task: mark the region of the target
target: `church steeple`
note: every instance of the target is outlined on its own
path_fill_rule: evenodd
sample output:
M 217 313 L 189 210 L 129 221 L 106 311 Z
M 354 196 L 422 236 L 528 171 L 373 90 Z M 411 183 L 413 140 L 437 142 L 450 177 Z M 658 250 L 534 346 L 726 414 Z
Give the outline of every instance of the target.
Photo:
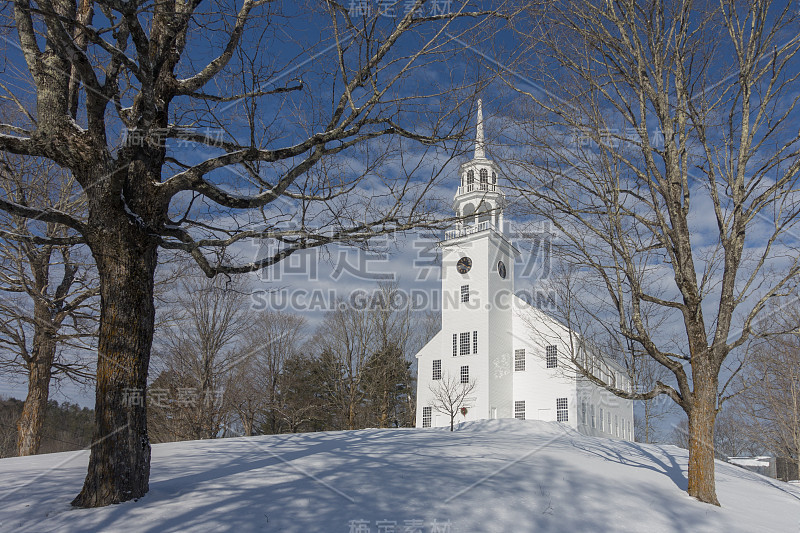
M 491 229 L 503 234 L 503 208 L 505 204 L 505 197 L 498 185 L 499 167 L 486 157 L 482 100 L 478 99 L 477 117 L 473 159 L 461 165 L 460 170 L 460 184 L 454 199 L 453 207 L 458 217 L 463 217 L 463 221 L 457 224 L 456 229 L 446 232 L 446 239 L 456 238 L 465 235 Z

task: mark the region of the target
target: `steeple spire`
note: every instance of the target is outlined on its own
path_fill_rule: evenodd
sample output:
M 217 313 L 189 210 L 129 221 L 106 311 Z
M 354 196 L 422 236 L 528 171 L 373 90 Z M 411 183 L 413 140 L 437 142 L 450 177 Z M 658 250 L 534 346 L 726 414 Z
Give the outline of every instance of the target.
M 485 146 L 483 124 L 482 101 L 481 99 L 478 100 L 477 123 L 477 128 L 475 144 L 474 155 L 475 159 L 485 159 Z
M 453 208 L 460 219 L 456 224 L 456 228 L 445 233 L 446 240 L 490 229 L 502 235 L 504 230 L 503 211 L 505 204 L 505 197 L 498 184 L 500 170 L 497 164 L 486 157 L 483 119 L 482 100 L 479 99 L 477 109 L 477 124 L 473 158 L 461 164 L 459 170 L 460 184 L 454 198 Z

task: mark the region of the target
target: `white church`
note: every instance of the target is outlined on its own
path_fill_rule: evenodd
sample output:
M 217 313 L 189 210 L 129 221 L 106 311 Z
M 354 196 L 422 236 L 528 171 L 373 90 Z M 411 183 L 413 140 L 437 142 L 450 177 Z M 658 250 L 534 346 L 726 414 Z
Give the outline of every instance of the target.
M 570 347 L 580 343 L 578 336 L 545 313 L 531 306 L 514 294 L 514 266 L 521 254 L 506 236 L 503 215 L 505 197 L 499 186 L 500 168 L 486 157 L 481 103 L 479 99 L 474 158 L 460 166 L 460 184 L 454 199 L 454 210 L 464 221 L 445 234 L 445 239 L 438 244 L 442 252 L 442 329 L 418 353 L 417 427 L 442 427 L 450 425 L 450 413 L 436 407 L 434 391 L 457 393 L 472 386 L 456 413 L 455 422 L 483 419 L 513 418 L 561 422 L 585 434 L 633 441 L 633 402 L 621 399 L 570 369 Z M 625 370 L 613 360 L 596 355 L 584 364 L 605 381 L 629 391 L 631 386 Z

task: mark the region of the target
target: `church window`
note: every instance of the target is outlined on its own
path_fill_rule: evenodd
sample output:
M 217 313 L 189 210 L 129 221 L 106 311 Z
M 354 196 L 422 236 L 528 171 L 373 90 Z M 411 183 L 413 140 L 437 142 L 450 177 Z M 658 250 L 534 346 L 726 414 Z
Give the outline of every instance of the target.
M 592 428 L 596 428 L 595 410 L 595 406 L 591 404 L 590 409 L 590 416 L 591 426 Z
M 619 425 L 618 416 L 616 415 L 614 415 L 614 432 L 615 436 L 619 437 Z
M 495 172 L 492 172 L 492 185 L 496 185 L 497 181 L 496 174 Z
M 627 422 L 627 437 L 628 439 L 632 439 L 631 422 L 629 419 Z
M 472 185 L 474 182 L 474 172 L 473 170 L 469 170 L 467 173 L 467 185 Z
M 515 418 L 521 420 L 525 420 L 525 401 L 515 401 Z
M 442 361 L 440 360 L 433 360 L 433 366 L 432 379 L 435 380 L 440 380 L 442 375 L 441 366 Z
M 546 364 L 547 368 L 553 368 L 557 367 L 557 346 L 551 345 L 546 347 Z
M 557 420 L 559 422 L 568 422 L 568 398 L 556 398 Z
M 582 400 L 581 405 L 581 423 L 586 426 L 586 413 L 587 409 L 586 402 Z
M 477 331 L 473 331 L 473 354 L 477 354 L 478 350 L 478 333 Z
M 611 434 L 613 429 L 612 426 L 612 416 L 611 412 L 607 412 L 607 431 L 610 435 Z
M 457 356 L 457 349 L 458 335 L 454 333 L 453 336 L 453 356 Z
M 604 421 L 605 421 L 603 408 L 600 408 L 599 411 L 600 431 L 603 432 L 605 431 L 605 425 Z
M 488 173 L 487 169 L 483 168 L 481 169 L 480 170 L 480 187 L 483 191 L 487 188 L 488 178 Z
M 462 285 L 460 289 L 461 302 L 469 302 L 469 285 Z
M 469 383 L 469 367 L 467 366 L 462 366 L 460 370 L 460 383 L 465 384 Z
M 460 334 L 460 355 L 470 355 L 470 332 L 465 332 Z
M 514 367 L 515 371 L 525 371 L 525 349 L 516 349 L 515 354 Z
M 432 415 L 432 407 L 423 407 L 423 418 L 422 416 L 423 422 L 422 427 L 426 428 L 431 427 Z

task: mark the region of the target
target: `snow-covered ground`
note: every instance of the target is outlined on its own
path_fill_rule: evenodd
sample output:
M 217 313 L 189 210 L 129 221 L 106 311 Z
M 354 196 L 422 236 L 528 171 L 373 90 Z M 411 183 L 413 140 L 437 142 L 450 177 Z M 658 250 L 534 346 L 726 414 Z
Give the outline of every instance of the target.
M 604 531 L 649 532 L 800 532 L 800 489 L 718 461 L 717 488 L 721 509 L 694 501 L 685 493 L 687 452 L 676 447 L 647 445 L 582 436 L 558 423 L 504 420 L 465 423 L 455 432 L 437 429 L 368 430 L 269 436 L 154 445 L 149 495 L 138 501 L 92 510 L 70 509 L 69 502 L 81 488 L 89 453 L 65 453 L 0 460 L 0 531 L 148 531 L 258 531 L 391 533 L 412 532 L 595 532 Z

